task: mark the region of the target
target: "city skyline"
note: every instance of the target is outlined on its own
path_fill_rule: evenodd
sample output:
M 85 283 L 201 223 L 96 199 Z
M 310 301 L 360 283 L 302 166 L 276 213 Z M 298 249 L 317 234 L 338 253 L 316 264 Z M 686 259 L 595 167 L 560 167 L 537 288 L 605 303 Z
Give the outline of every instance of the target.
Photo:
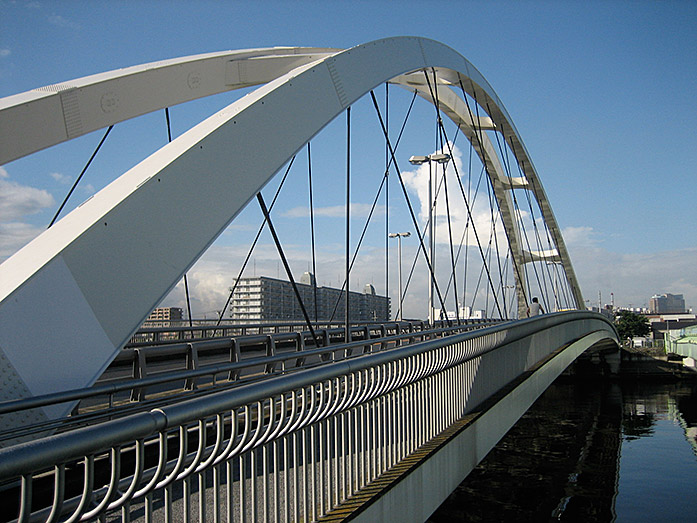
M 166 58 L 227 49 L 288 45 L 347 47 L 391 35 L 412 34 L 442 40 L 471 61 L 487 78 L 508 109 L 532 157 L 563 233 L 586 300 L 595 302 L 599 290 L 605 297 L 613 293 L 617 304 L 643 306 L 656 293 L 683 293 L 688 308 L 697 305 L 697 249 L 692 238 L 697 212 L 693 206 L 696 145 L 692 129 L 697 122 L 692 99 L 697 57 L 690 25 L 697 15 L 695 4 L 676 2 L 562 4 L 531 2 L 525 4 L 432 2 L 427 9 L 417 3 L 406 3 L 395 11 L 389 3 L 343 5 L 296 2 L 292 8 L 282 3 L 217 5 L 211 2 L 171 4 L 164 18 L 161 3 L 115 5 L 86 3 L 0 2 L 0 97 L 87 75 Z M 0 167 L 0 262 L 43 230 L 103 133 L 99 132 Z M 166 140 L 163 115 L 155 114 L 118 126 L 66 209 L 70 210 Z M 241 216 L 191 271 L 189 281 L 201 312 L 215 310 L 230 281 L 237 276 L 243 249 L 238 248 L 236 235 L 257 228 L 258 216 Z M 382 231 L 375 231 L 356 262 L 355 278 L 384 292 L 384 279 L 374 268 L 384 266 Z M 230 101 L 218 98 L 172 109 L 173 134 L 179 134 Z M 279 262 L 268 238 L 254 254 L 259 271 L 275 276 Z M 302 275 L 308 264 L 307 242 L 294 239 L 287 245 L 294 272 Z M 278 221 L 287 238 L 298 225 L 298 198 L 289 198 Z M 329 232 L 338 225 L 337 203 L 329 200 L 318 205 L 318 226 Z M 343 262 L 325 262 L 317 270 L 319 284 L 337 283 Z M 389 293 L 395 303 L 397 265 L 392 263 Z M 422 22 L 427 12 L 450 13 L 431 24 Z M 334 258 L 342 248 L 327 241 L 322 252 Z M 366 215 L 367 196 L 357 204 L 356 214 Z M 179 286 L 166 304 L 175 305 L 183 293 Z M 404 242 L 404 257 L 413 256 L 414 244 Z M 312 148 L 320 162 L 324 153 L 320 144 Z M 365 19 L 381 20 L 378 28 L 362 23 Z M 412 154 L 431 153 L 415 146 Z

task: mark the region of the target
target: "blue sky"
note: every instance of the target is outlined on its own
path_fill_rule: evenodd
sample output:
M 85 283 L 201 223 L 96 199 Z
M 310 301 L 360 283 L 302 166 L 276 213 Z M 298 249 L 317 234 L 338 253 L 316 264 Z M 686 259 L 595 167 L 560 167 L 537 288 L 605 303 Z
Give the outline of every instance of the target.
M 531 155 L 565 236 L 586 298 L 596 303 L 598 291 L 624 305 L 644 306 L 653 293 L 684 293 L 689 305 L 697 307 L 697 263 L 695 185 L 697 177 L 697 108 L 694 101 L 697 76 L 697 2 L 443 2 L 431 1 L 409 2 L 16 2 L 0 1 L 0 97 L 58 82 L 131 65 L 212 51 L 283 45 L 346 47 L 389 36 L 414 35 L 436 39 L 456 49 L 481 71 L 499 95 L 511 115 Z M 0 259 L 6 257 L 45 226 L 102 135 L 98 132 L 1 167 L 0 226 Z M 166 137 L 162 113 L 117 126 L 71 203 L 73 207 L 161 145 Z M 228 259 L 239 240 L 220 240 L 220 249 L 202 260 L 199 272 L 191 279 L 200 285 L 200 312 L 206 312 L 219 294 L 211 289 L 226 287 L 236 270 Z M 171 110 L 175 136 L 235 99 L 224 95 Z M 251 209 L 230 232 L 252 230 L 259 218 Z M 339 275 L 333 267 L 317 274 L 320 283 L 336 285 Z M 358 276 L 360 283 L 371 281 L 384 293 L 383 275 L 364 273 Z M 321 138 L 312 148 L 317 161 L 330 163 L 331 152 L 323 150 Z M 19 195 L 25 198 L 25 208 L 13 207 L 6 198 Z M 322 206 L 339 205 L 343 196 L 336 194 L 336 202 L 328 195 Z M 328 129 L 328 137 L 342 134 L 339 124 Z M 381 242 L 377 231 L 371 243 L 376 252 Z M 284 213 L 297 207 L 289 197 Z M 327 232 L 342 222 L 325 223 Z M 369 132 L 362 139 L 368 145 L 374 136 Z M 307 270 L 299 260 L 296 271 Z M 371 203 L 372 193 L 360 201 Z

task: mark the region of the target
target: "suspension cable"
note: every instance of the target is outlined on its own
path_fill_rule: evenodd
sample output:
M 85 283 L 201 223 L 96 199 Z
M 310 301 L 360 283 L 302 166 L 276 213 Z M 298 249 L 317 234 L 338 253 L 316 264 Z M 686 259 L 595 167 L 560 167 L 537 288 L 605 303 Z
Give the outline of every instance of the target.
M 386 180 L 385 189 L 385 231 L 384 235 L 385 243 L 385 295 L 389 297 L 389 233 L 389 177 L 390 159 L 388 147 L 385 144 L 385 170 L 384 179 Z M 389 134 L 389 83 L 385 81 L 385 114 L 386 124 Z
M 531 257 L 531 261 L 538 285 L 540 289 L 544 306 L 550 310 L 547 301 L 547 282 L 545 275 L 551 280 L 548 268 L 541 267 L 542 281 L 540 279 L 535 263 Z M 526 198 L 527 200 L 536 241 L 537 247 L 542 254 L 545 251 L 541 241 L 530 197 L 530 191 L 525 191 Z M 505 166 L 510 185 L 512 186 L 512 176 L 508 154 L 508 147 L 504 150 L 497 134 L 496 136 L 497 142 L 501 156 L 505 159 Z M 515 146 L 511 140 L 511 149 L 516 159 Z M 507 143 L 505 139 L 505 130 L 502 123 L 502 133 L 504 137 L 504 143 Z M 521 216 L 520 224 L 524 231 L 526 229 Z M 525 234 L 528 245 L 528 251 L 531 252 L 529 244 L 529 239 L 526 232 Z M 520 162 L 516 162 L 519 172 L 521 172 Z M 538 197 L 534 191 L 534 186 L 530 184 L 534 195 Z M 515 197 L 515 191 L 513 191 L 514 195 L 514 200 L 517 206 L 517 200 Z M 487 103 L 488 110 L 490 109 Z
M 304 317 L 312 336 L 316 347 L 320 347 L 319 341 L 314 330 L 312 323 L 309 317 L 300 294 L 278 237 L 270 217 L 269 212 L 266 206 L 261 192 L 258 192 L 256 196 L 263 214 L 267 223 L 277 249 L 280 256 L 288 277 L 291 284 Z
M 227 300 L 217 321 L 216 326 L 219 326 L 226 311 L 233 297 L 235 291 L 251 256 L 262 233 L 267 219 L 264 217 L 250 248 L 241 267 L 237 278 L 234 282 L 229 294 Z M 273 199 L 268 210 L 272 210 L 294 162 L 296 157 L 294 155 L 290 161 L 288 166 L 276 191 Z
M 550 310 L 547 298 L 547 282 L 546 275 L 551 280 L 549 273 L 549 269 L 542 265 L 540 265 L 539 274 L 536 268 L 536 263 L 531 257 L 531 262 L 536 275 L 537 283 L 540 289 L 541 297 L 544 305 L 548 311 Z M 531 219 L 536 246 L 542 256 L 544 255 L 544 248 L 542 244 L 534 212 L 530 195 L 530 191 L 525 191 L 525 195 L 527 201 Z M 501 151 L 502 147 L 499 142 L 499 148 Z M 528 248 L 532 255 L 530 247 Z M 541 260 L 537 263 L 543 263 Z M 541 282 L 540 279 L 540 273 L 541 275 Z
M 386 174 L 382 179 L 365 223 L 364 224 L 359 240 L 350 262 L 349 271 L 353 270 L 353 266 L 356 260 L 359 251 L 371 220 L 383 187 L 387 180 Z M 329 320 L 331 322 L 333 321 L 339 304 L 341 300 L 341 294 L 346 286 L 346 282 L 344 279 L 340 291 L 341 291 L 336 300 L 332 314 Z
M 486 269 L 487 278 L 490 286 L 493 288 L 493 283 L 489 269 L 486 265 L 486 262 L 477 230 L 472 214 L 470 206 L 465 195 L 464 188 L 462 184 L 456 162 L 453 161 L 453 166 L 457 175 L 456 177 L 464 200 L 468 215 L 472 221 L 473 231 L 475 235 L 482 259 Z M 446 136 L 446 143 L 448 147 L 451 158 L 453 157 L 453 153 L 452 144 L 447 139 L 447 133 Z M 503 317 L 501 308 L 495 295 L 494 298 L 500 317 Z M 480 138 L 480 147 L 483 141 Z M 431 89 L 430 82 L 429 83 L 429 89 Z M 442 120 L 440 124 L 442 128 Z M 476 128 L 475 130 L 475 137 L 476 135 Z
M 395 169 L 397 175 L 402 189 L 415 230 L 419 232 L 418 223 L 413 208 L 409 199 L 407 191 L 396 159 L 394 150 L 387 134 L 385 126 L 374 92 L 371 90 L 371 96 L 383 133 L 388 144 Z M 419 243 L 424 255 L 430 272 L 433 278 L 433 269 L 424 245 L 423 238 L 419 233 Z M 434 277 L 434 284 L 442 309 L 446 309 L 444 301 L 437 283 Z M 446 318 L 448 325 L 451 325 L 450 319 Z
M 187 307 L 189 323 L 189 327 L 193 327 L 191 306 L 187 275 L 186 271 L 183 277 L 185 290 L 185 296 Z M 172 139 L 170 120 L 169 112 L 169 108 L 165 107 L 165 113 L 166 121 L 168 137 L 168 143 L 171 143 Z M 191 332 L 192 338 L 194 337 L 193 329 Z
M 317 276 L 316 269 L 316 259 L 315 238 L 314 217 L 313 194 L 311 150 L 309 141 L 307 144 L 308 172 L 309 198 L 311 233 L 312 266 L 312 273 L 311 283 L 313 287 L 313 291 L 315 322 L 319 321 L 318 320 L 317 286 L 316 281 Z
M 546 241 L 549 248 L 557 251 L 557 255 L 559 255 L 559 250 L 555 245 L 546 220 L 543 221 L 543 222 Z M 552 290 L 555 300 L 555 305 L 559 299 L 558 295 L 558 291 L 552 283 L 552 276 L 548 274 L 550 281 L 550 285 L 552 285 Z M 535 185 L 531 183 L 531 189 L 538 203 L 538 209 L 539 207 L 539 200 Z M 548 268 L 548 272 L 553 272 L 555 282 L 558 276 L 558 272 L 555 267 L 550 271 Z M 521 176 L 526 176 L 522 171 L 519 161 L 517 164 L 518 171 Z M 511 136 L 510 145 L 510 149 L 515 153 L 515 146 Z M 541 207 L 540 212 L 544 218 Z M 565 296 L 565 300 L 569 297 Z M 564 288 L 564 295 L 566 293 Z
M 458 264 L 462 251 L 463 243 L 465 246 L 465 257 L 466 259 L 468 246 L 465 242 L 468 235 L 470 222 L 468 218 L 464 227 L 463 230 L 455 257 L 455 264 Z M 482 166 L 475 192 L 475 196 L 472 202 L 473 207 L 476 203 L 476 198 L 478 189 L 481 183 L 481 180 L 485 169 Z M 453 273 L 449 280 L 446 289 L 446 295 L 450 286 L 455 275 Z M 468 191 L 471 196 L 471 179 L 468 177 L 469 184 Z M 466 273 L 467 261 L 465 258 L 464 269 Z M 465 292 L 463 289 L 463 302 L 465 299 Z M 466 291 L 466 284 L 465 289 Z
M 351 147 L 351 106 L 348 106 L 346 112 L 346 205 L 345 246 L 345 277 L 346 283 L 345 306 L 345 343 L 351 342 L 350 325 L 350 265 L 349 261 L 350 249 L 350 169 Z
M 388 174 L 392 164 L 392 157 L 390 159 L 375 197 L 361 234 L 358 243 L 354 252 L 350 266 L 350 270 L 352 270 L 366 233 L 379 198 L 383 184 L 388 184 Z M 405 128 L 410 116 L 416 97 L 416 91 L 413 96 L 395 143 L 395 149 L 399 147 Z M 341 291 L 337 298 L 329 322 L 333 321 L 339 304 L 341 300 L 341 293 L 344 289 L 346 284 L 345 279 L 341 287 Z M 386 207 L 386 213 L 389 211 Z
M 513 195 L 514 204 L 518 210 L 518 216 L 519 224 L 524 236 L 527 249 L 531 257 L 530 259 L 537 284 L 540 290 L 543 305 L 549 310 L 545 293 L 543 291 L 546 287 L 545 285 L 544 272 L 542 272 L 542 281 L 541 281 L 536 262 L 532 258 L 532 250 L 529 237 L 522 217 L 514 190 Z M 533 231 L 537 240 L 537 245 L 538 249 L 542 250 L 534 214 L 532 207 L 529 191 L 525 191 L 526 198 L 529 206 L 532 225 L 533 225 Z M 504 156 L 503 150 L 500 143 L 498 135 L 496 136 L 500 154 Z M 507 169 L 508 180 L 512 180 L 509 168 L 504 164 Z M 528 289 L 530 287 L 528 280 Z M 512 181 L 510 183 L 512 188 Z M 513 152 L 515 156 L 515 150 Z
M 463 284 L 463 302 L 466 301 L 467 277 L 469 242 L 469 225 L 470 221 L 468 216 L 463 236 L 465 239 L 465 248 Z M 473 150 L 474 148 L 472 142 L 468 140 L 469 144 L 468 175 L 468 189 L 467 194 L 468 200 L 471 199 L 472 183 L 472 164 Z M 478 189 L 481 179 L 485 170 L 483 165 L 482 167 L 477 185 L 477 189 Z M 475 192 L 475 198 L 477 193 Z
M 476 98 L 476 91 L 472 80 L 470 79 L 472 90 L 474 94 L 475 109 L 477 118 L 477 125 L 473 130 L 479 147 L 482 152 L 482 160 L 489 179 L 491 179 L 491 175 L 484 157 L 484 150 L 482 133 L 479 116 L 479 105 Z M 514 268 L 518 278 L 521 283 L 521 291 L 523 295 L 523 301 L 527 304 L 526 286 L 523 284 L 527 279 L 527 274 L 525 270 L 523 275 L 520 274 L 520 269 L 515 261 L 516 257 L 514 255 Z M 458 74 L 458 80 L 471 121 L 474 121 L 474 116 L 468 100 L 467 94 L 462 83 L 462 79 Z M 511 248 L 511 239 L 509 231 L 504 227 L 510 250 Z M 497 199 L 497 204 L 499 207 L 499 212 L 501 212 L 500 206 L 501 204 Z
M 543 220 L 545 226 L 545 230 L 547 230 L 547 225 L 544 219 L 544 215 L 541 208 L 537 193 L 534 189 L 536 187 L 531 183 L 532 191 L 524 191 L 528 201 L 528 206 L 530 209 L 530 214 L 533 215 L 532 204 L 532 200 L 530 197 L 530 192 L 532 192 Z M 552 286 L 552 292 L 556 300 L 556 293 L 552 284 L 552 278 L 551 271 L 548 264 L 546 262 L 545 265 L 541 266 L 542 278 L 545 289 L 547 292 L 547 282 L 545 279 L 545 273 L 549 281 L 549 285 Z M 540 237 L 539 227 L 537 225 L 537 221 L 533 219 L 533 226 L 538 247 L 544 258 L 544 246 Z M 551 309 L 550 305 L 545 298 L 545 303 L 549 312 Z M 552 247 L 549 241 L 549 237 L 547 235 L 547 247 Z M 518 168 L 520 169 L 520 164 L 518 164 Z
M 501 259 L 499 245 L 498 241 L 497 226 L 498 219 L 501 215 L 500 209 L 500 205 L 495 206 L 499 213 L 495 213 L 495 207 L 493 203 L 494 201 L 498 203 L 494 190 L 493 182 L 487 177 L 488 182 L 487 185 L 489 198 L 490 216 L 492 227 L 492 232 L 494 244 L 496 252 L 496 259 L 499 278 L 499 282 L 503 281 L 503 274 L 501 264 Z M 505 299 L 504 301 L 504 312 L 505 310 Z
M 115 125 L 110 125 L 101 140 L 84 167 L 64 199 L 47 228 L 47 229 L 51 227 L 55 222 L 75 189 L 105 141 L 107 137 Z
M 451 262 L 451 276 L 445 293 L 446 301 L 448 293 L 450 280 L 452 278 L 453 284 L 456 320 L 459 324 L 460 319 L 459 314 L 459 299 L 457 287 L 455 258 L 453 248 L 452 224 L 449 200 L 447 177 L 447 164 L 443 164 L 443 185 L 446 204 L 446 213 L 448 226 L 449 246 Z M 444 147 L 444 137 L 445 133 L 440 111 L 440 104 L 438 94 L 438 86 L 436 72 L 435 68 L 431 68 L 433 76 L 433 88 L 436 102 L 435 106 L 437 122 L 436 126 L 437 138 L 442 153 Z M 451 161 L 455 162 L 455 159 L 451 157 Z M 426 77 L 428 81 L 427 73 Z

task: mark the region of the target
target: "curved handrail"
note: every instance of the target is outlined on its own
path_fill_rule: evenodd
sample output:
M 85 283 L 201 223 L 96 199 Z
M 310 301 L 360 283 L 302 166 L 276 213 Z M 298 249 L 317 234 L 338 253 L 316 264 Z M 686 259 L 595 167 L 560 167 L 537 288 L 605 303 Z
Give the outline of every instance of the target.
M 201 482 L 205 470 L 237 455 L 229 452 L 235 446 L 243 460 L 263 445 L 265 457 L 272 438 L 292 436 L 294 445 L 305 440 L 305 432 L 332 418 L 341 420 L 342 439 L 345 430 L 349 430 L 347 457 L 351 481 L 350 490 L 360 488 L 365 482 L 364 462 L 357 455 L 366 451 L 358 431 L 363 427 L 365 411 L 376 400 L 379 415 L 381 397 L 390 419 L 381 469 L 392 466 L 467 412 L 465 404 L 458 400 L 458 407 L 444 400 L 447 394 L 446 384 L 463 377 L 467 362 L 509 345 L 518 354 L 535 355 L 543 363 L 552 354 L 559 354 L 564 366 L 579 353 L 578 347 L 568 352 L 556 349 L 577 346 L 583 349 L 604 339 L 617 341 L 617 333 L 607 319 L 596 313 L 570 312 L 545 316 L 479 331 L 430 340 L 389 351 L 373 353 L 288 375 L 269 378 L 265 381 L 168 406 L 148 412 L 23 444 L 0 451 L 0 481 L 22 479 L 22 514 L 28 518 L 27 500 L 31 495 L 32 476 L 42 475 L 46 467 L 53 467 L 57 484 L 62 467 L 84 457 L 85 471 L 83 494 L 64 502 L 65 510 L 79 509 L 70 518 L 88 519 L 129 503 L 135 495 L 149 495 L 149 488 L 167 488 L 175 481 L 187 481 L 191 474 L 198 474 Z M 95 455 L 102 459 L 107 452 L 111 457 L 111 478 L 107 485 L 94 492 L 86 492 L 94 475 L 89 469 Z M 142 459 L 143 444 L 154 436 L 160 439 L 160 458 L 145 472 Z M 120 479 L 121 454 L 135 444 L 137 453 L 134 475 Z M 163 443 L 175 429 L 179 434 L 179 456 L 170 462 L 164 456 Z M 226 437 L 223 424 L 228 412 L 234 428 L 240 425 L 239 410 L 244 409 L 244 433 L 238 437 L 233 427 Z M 199 427 L 197 449 L 188 453 L 188 435 L 194 423 Z M 41 510 L 41 515 L 60 512 L 62 491 L 56 490 L 53 505 Z M 513 357 L 515 373 L 525 372 L 537 362 Z M 413 397 L 417 399 L 422 425 L 408 422 Z M 216 440 L 208 442 L 206 428 L 215 418 Z M 510 353 L 506 348 L 497 361 L 503 366 Z M 300 461 L 315 459 L 313 449 L 308 456 L 305 450 Z M 97 497 L 96 505 L 87 506 L 86 498 Z M 172 471 L 166 478 L 160 479 L 165 469 Z M 508 381 L 494 380 L 497 388 Z M 536 336 L 543 336 L 534 349 Z M 546 342 L 555 339 L 553 347 Z

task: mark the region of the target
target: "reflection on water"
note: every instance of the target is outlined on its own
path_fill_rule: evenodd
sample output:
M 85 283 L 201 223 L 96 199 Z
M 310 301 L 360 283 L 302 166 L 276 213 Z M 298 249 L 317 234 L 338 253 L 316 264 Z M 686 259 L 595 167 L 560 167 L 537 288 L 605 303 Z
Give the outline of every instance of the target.
M 429 521 L 435 523 L 458 521 L 672 521 L 697 520 L 697 509 L 691 505 L 697 494 L 697 385 L 694 380 L 668 383 L 580 380 L 564 377 L 555 382 L 516 425 L 432 516 Z

